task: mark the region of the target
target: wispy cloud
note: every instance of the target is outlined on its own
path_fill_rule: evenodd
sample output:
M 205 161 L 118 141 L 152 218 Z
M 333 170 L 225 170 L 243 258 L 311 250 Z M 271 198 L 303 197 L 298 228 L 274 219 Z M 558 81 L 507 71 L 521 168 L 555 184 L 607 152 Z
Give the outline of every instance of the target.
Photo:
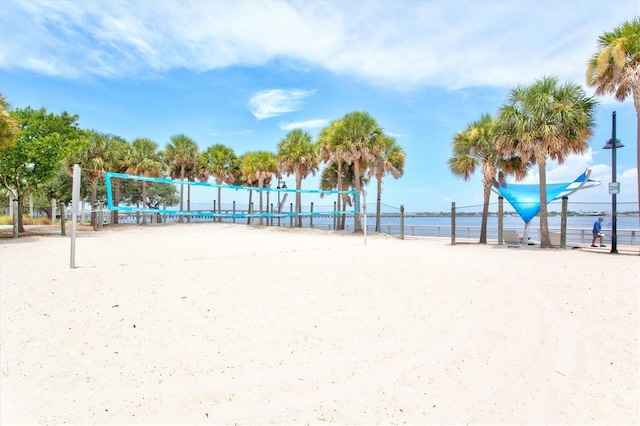
M 300 121 L 298 122 L 280 123 L 279 126 L 282 130 L 305 129 L 317 129 L 322 127 L 326 125 L 331 120 L 325 119 L 310 119 L 312 120 Z
M 168 2 L 161 1 L 129 2 L 40 2 L 4 1 L 0 20 L 3 30 L 1 57 L 3 68 L 24 69 L 69 77 L 96 75 L 117 77 L 152 74 L 175 68 L 184 68 L 199 72 L 232 66 L 260 66 L 279 58 L 340 74 L 347 74 L 374 84 L 403 90 L 431 85 L 452 88 L 479 86 L 508 86 L 530 82 L 546 73 L 583 84 L 586 60 L 595 50 L 597 37 L 603 32 L 640 13 L 640 3 L 631 1 L 599 1 L 585 2 L 565 1 L 497 2 L 493 1 L 429 2 Z
M 259 120 L 277 116 L 286 113 L 298 110 L 301 108 L 303 100 L 316 92 L 312 90 L 308 91 L 296 89 L 291 90 L 275 89 L 259 91 L 252 96 L 249 102 L 249 106 L 253 115 Z

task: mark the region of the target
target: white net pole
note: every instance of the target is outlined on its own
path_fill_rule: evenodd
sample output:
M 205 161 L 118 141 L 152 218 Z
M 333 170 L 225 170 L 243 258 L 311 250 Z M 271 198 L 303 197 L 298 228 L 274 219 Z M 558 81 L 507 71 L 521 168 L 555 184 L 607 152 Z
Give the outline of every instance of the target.
M 75 268 L 75 250 L 76 232 L 76 228 L 77 216 L 79 211 L 81 174 L 81 170 L 79 164 L 74 164 L 73 169 L 72 199 L 72 216 L 71 239 L 70 267 L 71 269 Z

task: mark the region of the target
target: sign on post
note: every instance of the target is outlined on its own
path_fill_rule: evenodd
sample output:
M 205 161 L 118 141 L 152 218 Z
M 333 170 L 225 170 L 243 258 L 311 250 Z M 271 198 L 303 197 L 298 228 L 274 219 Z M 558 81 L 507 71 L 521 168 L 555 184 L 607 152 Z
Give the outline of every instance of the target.
M 620 188 L 620 183 L 618 182 L 610 182 L 609 185 L 609 193 L 612 194 L 619 194 Z

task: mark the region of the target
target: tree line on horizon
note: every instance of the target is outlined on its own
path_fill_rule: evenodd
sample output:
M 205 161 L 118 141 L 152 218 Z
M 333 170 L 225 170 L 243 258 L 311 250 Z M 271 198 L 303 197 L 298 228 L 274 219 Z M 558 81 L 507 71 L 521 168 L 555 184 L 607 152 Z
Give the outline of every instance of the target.
M 483 189 L 483 206 L 480 238 L 479 243 L 487 243 L 487 222 L 491 187 L 506 186 L 505 179 L 508 175 L 514 176 L 517 181 L 523 179 L 531 167 L 537 165 L 539 176 L 541 247 L 546 248 L 551 247 L 547 217 L 546 163 L 549 158 L 562 164 L 568 155 L 584 153 L 589 147 L 588 140 L 593 134 L 595 108 L 597 103 L 594 97 L 587 96 L 581 86 L 570 82 L 560 83 L 556 77 L 545 76 L 528 85 L 522 85 L 512 88 L 505 103 L 500 107 L 496 115 L 485 114 L 452 137 L 452 155 L 448 160 L 449 171 L 467 181 L 477 168 L 481 168 Z M 598 40 L 598 49 L 587 62 L 586 77 L 587 86 L 594 87 L 596 95 L 613 94 L 618 101 L 624 101 L 628 96 L 632 96 L 637 114 L 637 147 L 638 191 L 640 195 L 640 19 L 636 17 L 601 35 Z M 638 202 L 640 212 L 640 196 Z
M 130 142 L 119 136 L 79 128 L 77 115 L 47 113 L 45 107 L 35 110 L 30 107 L 10 111 L 6 99 L 0 94 L 1 139 L 0 144 L 0 179 L 4 188 L 18 203 L 18 211 L 23 212 L 25 195 L 33 194 L 67 203 L 71 201 L 71 175 L 74 163 L 80 165 L 82 172 L 82 197 L 91 199 L 91 225 L 97 224 L 97 206 L 99 195 L 104 195 L 104 173 L 109 172 L 124 173 L 149 177 L 166 177 L 182 181 L 205 182 L 212 178 L 216 183 L 261 188 L 269 188 L 274 180 L 280 181 L 284 175 L 294 177 L 296 186 L 295 211 L 302 212 L 301 192 L 303 180 L 319 171 L 321 163 L 326 164 L 321 173 L 320 189 L 346 191 L 354 188 L 358 193 L 374 178 L 377 188 L 377 208 L 376 231 L 380 231 L 380 209 L 383 178 L 390 173 L 395 179 L 401 177 L 404 171 L 405 153 L 392 136 L 385 134 L 378 122 L 366 112 L 354 111 L 332 121 L 320 131 L 316 139 L 301 129 L 294 129 L 277 143 L 276 151 L 258 150 L 237 155 L 232 147 L 217 143 L 200 151 L 198 143 L 184 134 L 173 135 L 162 151 L 157 143 L 147 138 L 137 138 Z M 156 185 L 149 189 L 146 181 L 142 181 L 141 191 L 136 192 L 116 184 L 113 201 L 117 204 L 124 198 L 131 204 L 143 203 L 145 208 L 157 207 L 159 196 L 167 204 L 178 202 L 184 211 L 184 184 L 180 185 L 179 198 L 174 201 L 172 185 Z M 338 212 L 355 202 L 349 194 L 341 193 L 337 199 Z M 360 217 L 357 213 L 354 218 L 354 232 L 362 231 Z M 263 211 L 263 191 L 259 191 L 259 209 Z M 302 227 L 301 216 L 295 216 L 295 226 Z M 17 225 L 20 232 L 24 232 L 21 214 Z M 221 192 L 219 187 L 217 207 L 221 211 Z M 118 223 L 117 211 L 113 211 L 113 222 Z M 344 214 L 339 227 L 344 230 Z M 146 215 L 142 214 L 142 224 L 146 223 Z M 187 196 L 187 212 L 191 199 Z M 253 192 L 249 191 L 250 206 Z

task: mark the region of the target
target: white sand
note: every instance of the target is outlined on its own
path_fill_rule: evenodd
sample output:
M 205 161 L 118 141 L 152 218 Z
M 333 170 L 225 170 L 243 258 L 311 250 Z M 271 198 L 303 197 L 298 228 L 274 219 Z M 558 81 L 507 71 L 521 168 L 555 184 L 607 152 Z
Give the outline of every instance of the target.
M 449 241 L 406 240 L 377 236 L 364 237 L 309 230 L 290 230 L 219 224 L 123 227 L 81 234 L 77 240 L 76 269 L 70 269 L 70 238 L 57 236 L 0 240 L 1 328 L 1 424 L 329 424 L 639 424 L 639 257 L 554 249 L 512 249 L 495 245 L 449 245 Z

